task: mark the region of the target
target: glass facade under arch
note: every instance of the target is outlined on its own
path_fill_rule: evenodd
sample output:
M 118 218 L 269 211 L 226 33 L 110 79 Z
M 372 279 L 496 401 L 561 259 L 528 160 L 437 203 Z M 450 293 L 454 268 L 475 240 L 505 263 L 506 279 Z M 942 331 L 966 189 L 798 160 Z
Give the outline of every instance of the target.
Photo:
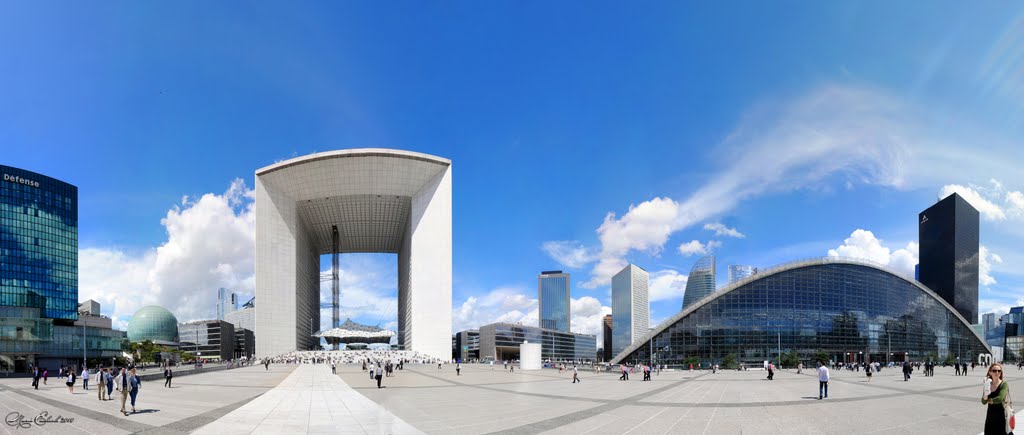
M 824 259 L 767 272 L 745 281 L 666 326 L 659 326 L 652 337 L 621 358 L 621 362 L 650 362 L 680 366 L 696 361 L 703 365 L 721 364 L 731 358 L 738 363 L 759 364 L 766 360 L 779 362 L 781 356 L 795 352 L 799 360 L 810 364 L 821 351 L 832 361 L 853 362 L 871 362 L 944 360 L 949 354 L 964 361 L 975 361 L 978 354 L 991 352 L 958 315 L 934 295 L 906 279 L 874 266 L 832 259 Z

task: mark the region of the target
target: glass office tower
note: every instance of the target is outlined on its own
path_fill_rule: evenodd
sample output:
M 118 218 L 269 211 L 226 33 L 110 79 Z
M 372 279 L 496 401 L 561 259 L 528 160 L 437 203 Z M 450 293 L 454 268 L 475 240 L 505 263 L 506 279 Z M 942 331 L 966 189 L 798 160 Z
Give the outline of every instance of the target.
M 919 214 L 919 281 L 939 295 L 959 312 L 969 322 L 973 324 L 978 322 L 979 252 L 979 235 L 980 217 L 979 212 L 955 192 Z
M 0 183 L 0 306 L 38 309 L 40 318 L 54 319 L 56 324 L 71 325 L 78 317 L 78 282 L 77 278 L 78 238 L 77 187 L 67 183 L 29 171 L 0 165 L 3 179 Z
M 709 295 L 715 291 L 716 284 L 715 280 L 716 270 L 715 256 L 710 255 L 702 258 L 693 266 L 688 277 L 683 302 L 682 309 L 684 310 L 693 303 Z
M 698 302 L 691 310 L 678 313 L 655 328 L 652 340 L 637 342 L 627 348 L 622 358 L 611 362 L 644 362 L 663 363 L 679 367 L 695 360 L 703 365 L 744 363 L 759 366 L 767 359 L 778 363 L 783 355 L 791 367 L 798 360 L 809 366 L 820 358 L 836 362 L 944 361 L 950 355 L 964 361 L 976 361 L 979 354 L 992 352 L 962 315 L 933 291 L 880 265 L 864 260 L 830 257 L 785 264 L 760 272 L 755 279 L 727 286 L 706 300 Z
M 649 275 L 644 269 L 630 264 L 613 276 L 611 292 L 612 304 L 612 356 L 616 355 L 649 331 L 649 304 L 648 295 Z
M 543 328 L 566 332 L 570 332 L 570 274 L 559 271 L 544 271 L 538 276 L 539 308 L 539 326 Z

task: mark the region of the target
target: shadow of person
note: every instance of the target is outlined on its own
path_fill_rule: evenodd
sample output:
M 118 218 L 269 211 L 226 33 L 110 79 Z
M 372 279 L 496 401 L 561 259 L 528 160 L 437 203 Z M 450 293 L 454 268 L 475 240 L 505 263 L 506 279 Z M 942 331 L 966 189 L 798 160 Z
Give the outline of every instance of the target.
M 134 412 L 134 414 L 154 413 L 159 412 L 160 412 L 158 409 L 144 409 Z

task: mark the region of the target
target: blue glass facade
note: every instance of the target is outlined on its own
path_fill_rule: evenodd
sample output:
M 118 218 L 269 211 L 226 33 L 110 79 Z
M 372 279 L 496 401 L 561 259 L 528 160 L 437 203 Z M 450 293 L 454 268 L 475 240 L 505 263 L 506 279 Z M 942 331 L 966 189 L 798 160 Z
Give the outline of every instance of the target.
M 684 295 L 682 309 L 684 309 L 714 292 L 716 287 L 716 264 L 714 256 L 706 256 L 697 261 L 690 271 L 687 282 Z
M 0 306 L 39 308 L 43 318 L 55 319 L 57 324 L 70 325 L 77 319 L 78 290 L 77 286 L 78 236 L 77 188 L 70 184 L 33 172 L 6 166 L 0 166 L 0 253 Z
M 542 273 L 539 277 L 539 326 L 543 328 L 569 332 L 570 328 L 570 275 L 559 271 L 554 273 Z
M 737 362 L 761 364 L 764 360 L 779 361 L 780 354 L 796 353 L 799 359 L 809 365 L 821 351 L 832 361 L 867 362 L 942 360 L 948 355 L 974 361 L 978 354 L 991 352 L 961 315 L 932 291 L 873 264 L 857 260 L 827 258 L 784 265 L 759 273 L 758 279 L 724 288 L 715 298 L 690 308 L 667 320 L 643 341 L 632 346 L 614 359 L 628 362 L 651 361 L 680 366 L 695 359 L 702 364 L 720 364 L 729 356 Z

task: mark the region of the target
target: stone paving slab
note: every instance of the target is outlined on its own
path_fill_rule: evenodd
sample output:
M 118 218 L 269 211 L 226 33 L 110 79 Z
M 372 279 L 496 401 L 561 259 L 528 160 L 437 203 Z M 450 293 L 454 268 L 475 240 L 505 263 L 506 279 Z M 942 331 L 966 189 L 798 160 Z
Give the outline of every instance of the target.
M 60 380 L 50 379 L 49 385 L 41 385 L 38 390 L 32 389 L 28 379 L 0 379 L 0 412 L 4 417 L 16 412 L 31 420 L 42 412 L 74 418 L 73 423 L 54 423 L 41 426 L 34 424 L 15 433 L 81 433 L 110 434 L 145 432 L 150 433 L 187 433 L 214 420 L 275 386 L 293 370 L 295 366 L 273 366 L 269 371 L 261 366 L 200 374 L 174 379 L 171 388 L 165 388 L 162 382 L 143 382 L 137 401 L 137 413 L 126 416 L 120 413 L 119 395 L 115 390 L 115 400 L 99 401 L 96 388 L 90 385 L 90 390 L 82 390 L 80 382 L 72 395 Z M 15 428 L 0 421 L 0 435 L 4 435 Z
M 320 434 L 339 433 L 378 434 L 418 434 L 422 432 L 351 388 L 340 378 L 331 374 L 329 365 L 301 365 L 275 388 L 217 420 L 197 430 L 197 434 L 225 435 L 236 434 L 264 434 L 299 433 Z

